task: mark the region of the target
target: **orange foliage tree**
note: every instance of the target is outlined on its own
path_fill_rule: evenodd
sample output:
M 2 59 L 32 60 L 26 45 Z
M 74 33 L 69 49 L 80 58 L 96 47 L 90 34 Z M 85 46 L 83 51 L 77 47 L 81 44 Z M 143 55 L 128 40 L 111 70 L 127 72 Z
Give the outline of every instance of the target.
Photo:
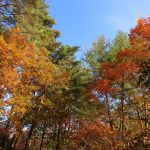
M 32 44 L 28 41 L 28 37 L 21 33 L 19 29 L 15 28 L 10 31 L 9 35 L 4 37 L 0 36 L 0 76 L 1 98 L 1 102 L 0 106 L 3 113 L 2 114 L 3 121 L 7 120 L 6 121 L 6 129 L 9 133 L 11 129 L 13 129 L 13 133 L 17 138 L 20 133 L 22 134 L 22 128 L 27 125 L 31 124 L 33 128 L 38 125 L 38 121 L 44 121 L 42 114 L 48 115 L 48 111 L 50 111 L 53 106 L 52 102 L 48 93 L 49 93 L 53 86 L 63 86 L 68 84 L 69 79 L 69 75 L 65 71 L 61 70 L 53 64 L 50 60 L 48 55 L 49 55 L 48 51 L 44 48 L 38 49 Z M 30 131 L 26 142 L 26 146 L 28 144 L 28 140 L 31 138 L 32 132 Z

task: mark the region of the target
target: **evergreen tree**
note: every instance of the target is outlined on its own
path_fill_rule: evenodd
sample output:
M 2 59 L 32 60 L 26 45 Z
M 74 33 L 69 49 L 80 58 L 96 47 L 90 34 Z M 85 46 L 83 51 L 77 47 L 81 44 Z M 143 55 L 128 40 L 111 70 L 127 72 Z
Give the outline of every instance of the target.
M 31 41 L 37 45 L 39 47 L 46 47 L 51 51 L 58 47 L 60 43 L 56 42 L 56 38 L 61 34 L 56 30 L 52 29 L 52 28 L 55 23 L 54 19 L 49 15 L 48 11 L 48 7 L 46 3 L 42 0 L 5 0 L 7 1 L 2 1 L 0 12 L 1 18 L 1 27 L 6 27 L 8 28 L 17 26 L 18 27 L 22 30 L 22 33 L 30 35 L 30 41 Z
M 75 55 L 78 50 L 78 47 L 62 46 L 54 52 L 52 56 L 53 60 L 60 68 L 65 69 L 70 76 L 70 81 L 68 85 L 64 88 L 57 88 L 57 92 L 55 89 L 54 103 L 56 107 L 55 108 L 52 112 L 52 114 L 55 114 L 55 124 L 53 124 L 57 130 L 54 131 L 59 134 L 59 140 L 58 141 L 58 137 L 54 139 L 53 143 L 58 143 L 54 146 L 63 147 L 65 147 L 66 150 L 66 146 L 70 143 L 67 142 L 70 140 L 70 137 L 75 129 L 79 124 L 81 119 L 91 119 L 98 114 L 96 114 L 96 110 L 99 106 L 100 105 L 95 105 L 95 102 L 90 101 L 89 93 L 87 93 L 87 87 L 90 81 L 89 79 L 90 77 L 89 70 L 85 69 L 81 62 L 76 60 Z M 65 132 L 61 132 L 59 133 L 61 127 L 61 130 L 65 130 Z
M 56 48 L 59 44 L 56 42 L 56 38 L 58 37 L 60 33 L 52 28 L 55 23 L 54 19 L 49 15 L 48 11 L 48 7 L 44 1 L 42 0 L 23 0 L 19 3 L 14 1 L 15 6 L 14 12 L 18 13 L 19 14 L 20 12 L 20 15 L 15 16 L 17 22 L 16 25 L 20 28 L 21 28 L 24 33 L 30 34 L 31 39 L 30 40 L 36 44 L 38 46 L 46 47 L 50 50 L 52 50 Z
M 111 61 L 111 63 L 115 59 L 118 52 L 130 47 L 130 45 L 128 41 L 128 37 L 127 34 L 121 31 L 119 31 L 113 40 L 109 42 L 109 40 L 108 42 L 104 36 L 103 36 L 98 37 L 98 38 L 93 44 L 91 49 L 87 52 L 85 60 L 87 64 L 91 70 L 94 78 L 97 77 L 95 78 L 99 77 L 99 71 L 98 69 L 103 62 L 107 61 Z
M 125 33 L 121 31 L 120 30 L 112 41 L 110 45 L 109 54 L 108 53 L 108 58 L 110 61 L 114 61 L 116 56 L 118 52 L 122 51 L 128 48 L 130 48 L 130 45 L 128 39 L 128 35 Z

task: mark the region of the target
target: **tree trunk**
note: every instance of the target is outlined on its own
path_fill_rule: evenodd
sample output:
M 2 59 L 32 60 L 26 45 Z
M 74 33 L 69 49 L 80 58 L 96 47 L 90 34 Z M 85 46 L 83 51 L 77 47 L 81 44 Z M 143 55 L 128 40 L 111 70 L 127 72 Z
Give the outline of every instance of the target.
M 13 137 L 10 141 L 8 145 L 8 150 L 12 150 L 13 146 L 14 141 L 15 143 L 15 138 L 16 138 L 14 134 Z
M 113 123 L 110 112 L 110 109 L 108 97 L 106 94 L 106 101 L 107 113 L 109 121 L 110 128 L 113 132 Z
M 40 150 L 42 150 L 43 143 L 45 134 L 45 124 L 44 124 L 42 136 L 40 146 Z
M 60 124 L 59 126 L 57 135 L 57 139 L 56 150 L 59 150 L 60 140 Z
M 143 126 L 141 117 L 140 113 L 138 109 L 136 109 L 138 117 L 139 122 L 140 126 L 142 132 L 143 130 Z
M 35 122 L 33 122 L 33 123 L 30 130 L 27 138 L 26 141 L 25 145 L 24 150 L 27 150 L 28 144 L 29 141 L 32 135 L 34 127 L 35 127 Z
M 13 145 L 12 150 L 16 150 L 15 149 L 18 139 L 16 138 Z
M 121 91 L 122 95 L 121 93 L 121 100 L 120 98 L 121 102 L 121 109 L 120 116 L 121 114 L 120 119 L 120 127 L 121 137 L 121 141 L 124 142 L 124 138 L 125 124 L 125 120 L 124 107 L 125 98 L 124 89 L 124 82 L 122 82 L 121 87 L 122 91 L 121 89 L 122 93 Z M 124 148 L 122 147 L 121 147 L 121 150 Z

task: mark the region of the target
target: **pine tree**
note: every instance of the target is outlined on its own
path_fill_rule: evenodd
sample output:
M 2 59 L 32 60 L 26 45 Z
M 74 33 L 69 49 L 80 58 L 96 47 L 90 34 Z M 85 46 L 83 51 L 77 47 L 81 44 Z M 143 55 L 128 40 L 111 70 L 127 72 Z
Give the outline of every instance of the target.
M 48 7 L 44 1 L 42 0 L 32 0 L 34 1 L 28 0 L 24 0 L 19 3 L 14 1 L 15 6 L 14 12 L 18 13 L 22 12 L 22 14 L 15 16 L 17 22 L 16 25 L 20 28 L 21 28 L 24 33 L 30 34 L 31 39 L 30 40 L 40 47 L 41 46 L 47 47 L 49 50 L 53 50 L 54 49 L 59 45 L 56 41 L 56 39 L 59 35 L 60 33 L 52 28 L 55 23 L 54 19 L 49 15 L 48 11 Z

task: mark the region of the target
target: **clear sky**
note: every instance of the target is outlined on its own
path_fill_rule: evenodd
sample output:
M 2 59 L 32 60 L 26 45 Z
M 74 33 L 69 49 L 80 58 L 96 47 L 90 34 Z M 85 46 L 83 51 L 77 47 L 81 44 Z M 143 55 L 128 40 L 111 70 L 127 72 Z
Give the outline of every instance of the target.
M 50 15 L 56 20 L 57 24 L 54 28 L 59 30 L 62 34 L 61 33 L 61 38 L 59 40 L 63 42 L 65 44 L 81 46 L 81 49 L 85 49 L 90 48 L 91 44 L 99 35 L 103 35 L 108 39 L 112 39 L 115 35 L 117 31 L 121 30 L 125 32 L 127 32 L 132 28 L 135 26 L 137 18 L 141 17 L 145 17 L 149 16 L 150 12 L 150 0 L 46 0 L 46 3 L 50 6 L 49 11 L 50 11 Z

